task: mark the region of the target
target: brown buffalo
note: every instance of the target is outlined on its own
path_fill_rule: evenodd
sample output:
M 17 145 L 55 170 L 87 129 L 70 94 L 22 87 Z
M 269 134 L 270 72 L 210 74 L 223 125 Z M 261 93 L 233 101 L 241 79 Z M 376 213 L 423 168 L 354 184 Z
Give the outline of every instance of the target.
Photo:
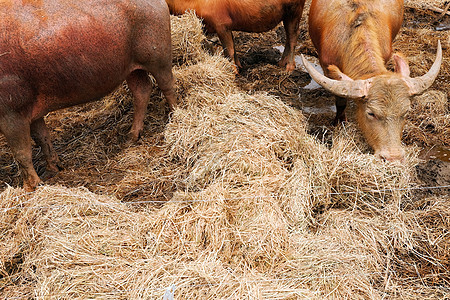
M 137 141 L 143 129 L 143 123 L 152 86 L 147 73 L 153 75 L 172 109 L 176 103 L 171 64 L 171 39 L 168 7 L 163 0 L 102 1 L 98 0 L 1 0 L 0 5 L 0 128 L 13 152 L 23 176 L 24 187 L 28 190 L 33 190 L 41 181 L 33 167 L 31 147 L 31 135 L 42 150 L 47 160 L 47 172 L 54 173 L 60 169 L 60 162 L 50 140 L 50 136 L 43 117 L 51 111 L 96 100 L 108 94 L 125 80 L 134 96 L 134 118 L 130 133 L 130 138 Z
M 309 30 L 311 38 L 318 52 L 320 63 L 326 76 L 319 74 L 302 56 L 303 62 L 310 75 L 323 87 L 337 96 L 336 102 L 337 112 L 335 122 L 345 120 L 344 110 L 346 106 L 347 98 L 354 99 L 357 105 L 357 121 L 370 146 L 374 149 L 376 155 L 388 161 L 404 160 L 404 150 L 401 143 L 401 137 L 406 115 L 410 109 L 410 96 L 421 93 L 432 85 L 439 71 L 442 60 L 442 50 L 439 42 L 436 60 L 427 74 L 417 78 L 411 78 L 408 64 L 400 55 L 394 54 L 395 69 L 393 73 L 385 68 L 385 63 L 392 57 L 392 43 L 401 26 L 403 15 L 403 0 L 312 0 L 309 18 Z
M 265 32 L 271 30 L 282 21 L 284 25 L 286 33 L 286 40 L 285 49 L 278 65 L 285 67 L 287 71 L 291 71 L 295 70 L 294 52 L 299 34 L 299 24 L 302 14 L 305 0 L 166 0 L 172 14 L 182 14 L 190 10 L 194 11 L 204 22 L 207 31 L 213 33 L 217 34 L 227 54 L 238 68 L 242 68 L 236 53 L 233 38 L 232 31 L 258 32 Z

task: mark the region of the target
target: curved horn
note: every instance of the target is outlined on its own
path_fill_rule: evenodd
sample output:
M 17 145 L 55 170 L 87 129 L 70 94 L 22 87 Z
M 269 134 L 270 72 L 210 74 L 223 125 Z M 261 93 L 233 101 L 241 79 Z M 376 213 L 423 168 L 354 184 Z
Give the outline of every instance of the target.
M 428 72 L 421 77 L 411 78 L 408 77 L 404 79 L 409 87 L 409 92 L 411 96 L 414 95 L 419 94 L 423 92 L 430 87 L 435 80 L 439 72 L 443 57 L 442 56 L 442 52 L 441 43 L 438 39 L 438 46 L 437 51 L 436 58 L 432 66 Z
M 371 81 L 372 80 L 337 80 L 331 79 L 323 75 L 319 72 L 307 61 L 303 55 L 301 55 L 302 61 L 306 69 L 309 74 L 317 83 L 330 92 L 338 96 L 348 98 L 361 98 L 367 96 Z

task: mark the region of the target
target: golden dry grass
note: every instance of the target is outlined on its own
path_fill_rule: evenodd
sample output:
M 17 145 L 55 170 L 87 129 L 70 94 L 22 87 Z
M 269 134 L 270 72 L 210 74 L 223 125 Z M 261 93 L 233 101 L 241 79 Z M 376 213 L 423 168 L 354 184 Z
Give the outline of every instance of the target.
M 136 145 L 125 144 L 124 137 L 130 125 L 130 96 L 124 86 L 104 100 L 87 107 L 74 108 L 52 115 L 47 120 L 56 127 L 56 143 L 64 161 L 70 161 L 69 168 L 79 168 L 80 181 L 71 181 L 74 188 L 48 184 L 29 194 L 18 188 L 6 187 L 0 195 L 0 297 L 4 299 L 161 299 L 168 288 L 174 284 L 176 299 L 431 299 L 449 297 L 450 201 L 449 196 L 416 198 L 409 187 L 416 185 L 417 147 L 410 145 L 405 166 L 377 161 L 352 123 L 336 128 L 329 147 L 307 133 L 305 119 L 300 111 L 285 104 L 280 98 L 264 92 L 246 92 L 237 87 L 230 62 L 220 55 L 210 55 L 201 46 L 203 39 L 198 20 L 191 15 L 172 18 L 172 28 L 184 28 L 183 36 L 174 33 L 174 59 L 180 105 L 167 121 L 164 111 L 164 105 L 156 90 L 152 98 L 155 102 L 146 125 L 147 135 Z M 419 99 L 417 105 L 432 124 L 443 124 L 439 117 L 443 112 L 448 115 L 442 94 L 429 92 L 436 97 L 432 105 Z

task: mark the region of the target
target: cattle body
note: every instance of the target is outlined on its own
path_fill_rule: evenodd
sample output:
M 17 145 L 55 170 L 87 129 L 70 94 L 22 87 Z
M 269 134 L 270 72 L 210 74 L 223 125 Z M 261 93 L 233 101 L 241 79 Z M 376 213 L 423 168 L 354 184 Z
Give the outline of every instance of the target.
M 48 112 L 75 105 L 97 100 L 111 92 L 126 79 L 134 98 L 134 116 L 130 134 L 131 139 L 137 140 L 143 129 L 143 123 L 152 86 L 147 73 L 152 73 L 172 109 L 176 104 L 171 63 L 171 42 L 169 13 L 166 3 L 162 0 L 26 0 L 2 0 L 0 4 L 0 131 L 4 134 L 22 173 L 24 186 L 28 190 L 33 190 L 41 181 L 33 167 L 31 153 L 31 136 L 42 149 L 47 161 L 47 174 L 57 172 L 60 168 L 60 161 L 52 146 L 49 133 L 43 118 Z
M 287 72 L 295 70 L 294 52 L 299 34 L 299 24 L 302 14 L 305 0 L 166 0 L 171 13 L 177 15 L 192 10 L 204 21 L 205 27 L 208 32 L 217 34 L 227 55 L 231 58 L 236 67 L 241 68 L 241 65 L 237 56 L 233 39 L 232 31 L 257 32 L 257 33 L 269 31 L 274 28 L 282 21 L 286 32 L 286 42 L 284 51 L 281 59 L 279 65 L 286 68 Z
M 302 57 L 304 63 L 311 76 L 325 88 L 337 96 L 336 103 L 337 112 L 335 122 L 345 121 L 345 109 L 348 98 L 355 100 L 357 105 L 356 115 L 359 126 L 377 156 L 390 161 L 403 160 L 404 156 L 404 150 L 401 144 L 401 137 L 406 115 L 410 109 L 410 96 L 421 93 L 431 85 L 437 76 L 442 60 L 442 51 L 439 43 L 435 62 L 427 74 L 417 78 L 410 78 L 408 63 L 398 54 L 392 55 L 392 43 L 401 26 L 403 17 L 403 0 L 312 0 L 309 18 L 309 29 L 310 35 L 319 55 L 319 60 L 324 72 L 324 76 L 319 73 Z M 395 72 L 387 71 L 385 64 L 392 56 L 395 64 Z

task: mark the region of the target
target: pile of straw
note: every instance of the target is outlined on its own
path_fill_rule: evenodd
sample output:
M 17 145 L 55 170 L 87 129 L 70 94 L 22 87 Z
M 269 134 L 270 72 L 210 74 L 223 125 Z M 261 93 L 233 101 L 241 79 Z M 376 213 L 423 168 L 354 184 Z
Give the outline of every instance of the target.
M 167 121 L 162 104 L 150 110 L 146 126 L 147 133 L 137 145 L 124 143 L 129 118 L 130 96 L 124 86 L 102 102 L 92 104 L 96 121 L 86 119 L 88 132 L 69 117 L 73 114 L 82 117 L 87 108 L 75 108 L 50 117 L 50 122 L 57 127 L 56 144 L 68 141 L 63 160 L 79 159 L 92 178 L 93 183 L 73 182 L 90 188 L 47 185 L 29 194 L 18 188 L 7 187 L 0 195 L 0 298 L 5 299 L 37 298 L 42 299 L 154 299 L 173 294 L 176 299 L 210 299 L 223 298 L 290 299 L 365 298 L 432 299 L 449 295 L 449 248 L 450 198 L 446 196 L 417 200 L 408 188 L 415 184 L 416 147 L 409 147 L 407 161 L 403 166 L 376 160 L 353 124 L 336 128 L 331 146 L 327 146 L 306 132 L 306 121 L 300 111 L 287 105 L 279 98 L 264 92 L 244 92 L 236 85 L 231 64 L 220 55 L 210 55 L 201 47 L 202 35 L 198 19 L 190 14 L 172 18 L 172 28 L 184 28 L 183 36 L 174 35 L 177 87 L 180 97 L 180 105 Z M 197 36 L 198 40 L 186 43 L 185 36 Z M 114 139 L 112 145 L 104 143 L 111 135 Z M 163 102 L 156 91 L 153 99 Z M 80 138 L 69 139 L 70 133 Z M 186 47 L 197 51 L 193 55 Z

